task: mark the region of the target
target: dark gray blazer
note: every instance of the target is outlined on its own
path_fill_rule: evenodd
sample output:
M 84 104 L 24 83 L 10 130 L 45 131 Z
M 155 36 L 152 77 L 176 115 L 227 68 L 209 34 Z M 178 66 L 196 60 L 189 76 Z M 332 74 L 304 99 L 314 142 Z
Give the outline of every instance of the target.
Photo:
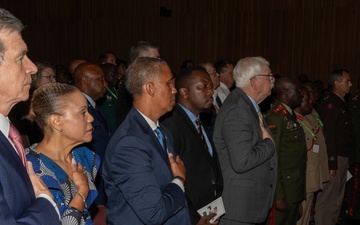
M 277 167 L 277 157 L 274 143 L 269 139 L 263 140 L 258 115 L 252 103 L 249 98 L 240 88 L 236 88 L 226 99 L 218 115 L 216 120 L 213 140 L 217 149 L 224 180 L 223 198 L 226 212 L 224 218 L 245 223 L 260 223 L 266 220 L 268 213 L 272 206 L 276 187 Z

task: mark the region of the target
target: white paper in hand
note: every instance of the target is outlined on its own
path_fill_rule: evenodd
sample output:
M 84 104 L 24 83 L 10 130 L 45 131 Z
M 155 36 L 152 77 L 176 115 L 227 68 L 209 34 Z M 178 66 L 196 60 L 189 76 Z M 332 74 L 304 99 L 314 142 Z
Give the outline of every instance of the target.
M 197 211 L 201 216 L 205 216 L 210 214 L 212 213 L 216 213 L 216 216 L 212 218 L 209 222 L 212 223 L 221 216 L 225 214 L 225 210 L 223 202 L 222 197 L 220 197 L 218 198 L 212 202 L 198 210 Z

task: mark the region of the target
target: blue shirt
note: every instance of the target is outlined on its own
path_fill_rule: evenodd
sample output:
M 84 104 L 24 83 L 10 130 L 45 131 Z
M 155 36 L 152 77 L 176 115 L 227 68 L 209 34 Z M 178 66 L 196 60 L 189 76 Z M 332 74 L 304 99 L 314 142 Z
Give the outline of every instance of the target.
M 198 128 L 198 124 L 197 126 L 196 120 L 200 120 L 199 116 L 200 115 L 196 116 L 186 108 L 180 104 L 178 102 L 178 105 L 182 108 L 193 123 L 194 126 L 197 131 Z M 201 124 L 202 133 L 205 139 L 208 149 L 209 152 L 212 157 L 213 154 L 213 150 L 210 142 L 207 136 L 203 126 Z
M 252 103 L 257 113 L 258 112 L 260 111 L 260 107 L 259 106 L 255 101 L 256 100 L 252 99 L 249 95 L 247 95 L 250 100 Z

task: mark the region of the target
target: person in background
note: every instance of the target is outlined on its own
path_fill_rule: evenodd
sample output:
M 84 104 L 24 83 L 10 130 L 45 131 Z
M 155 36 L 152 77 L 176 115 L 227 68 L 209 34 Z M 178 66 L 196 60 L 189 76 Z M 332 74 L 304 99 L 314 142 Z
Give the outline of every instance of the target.
M 209 133 L 211 137 L 213 136 L 215 121 L 216 121 L 216 117 L 219 111 L 219 109 L 222 104 L 216 89 L 219 87 L 220 83 L 219 79 L 219 75 L 216 71 L 212 63 L 208 62 L 204 63 L 200 63 L 199 66 L 204 67 L 209 75 L 213 84 L 213 96 L 212 94 L 213 102 L 213 106 L 208 109 L 204 109 L 203 112 L 200 113 L 200 117 L 206 126 L 208 127 Z
M 53 83 L 56 82 L 55 69 L 55 67 L 51 64 L 49 62 L 43 61 L 39 61 L 34 64 L 37 66 L 38 70 L 38 72 L 32 76 L 32 86 L 33 90 L 34 90 L 45 84 L 49 83 Z
M 307 148 L 306 177 L 306 199 L 301 203 L 302 210 L 302 214 L 301 218 L 297 221 L 297 225 L 309 225 L 311 214 L 311 210 L 313 206 L 314 197 L 315 193 L 319 191 L 323 187 L 323 183 L 329 181 L 329 171 L 327 165 L 327 153 L 326 149 L 325 138 L 322 131 L 322 128 L 312 114 L 313 110 L 313 101 L 314 99 L 309 90 L 310 86 L 307 87 L 303 86 L 301 88 L 302 96 L 303 96 L 301 105 L 294 110 L 296 115 L 297 120 L 301 126 L 305 134 L 305 139 Z
M 159 47 L 147 41 L 139 41 L 131 47 L 129 55 L 130 55 L 130 63 L 134 61 L 135 59 L 139 57 L 143 57 L 160 58 L 159 49 Z M 118 89 L 119 93 L 119 99 L 117 108 L 117 112 L 118 116 L 117 119 L 117 123 L 120 124 L 122 123 L 130 110 L 132 106 L 133 100 L 132 96 L 130 94 L 124 86 L 121 86 L 123 87 Z
M 177 90 L 176 103 L 173 111 L 165 115 L 161 123 L 171 132 L 174 142 L 174 149 L 183 161 L 186 169 L 187 184 L 185 193 L 192 223 L 194 225 L 199 221 L 200 217 L 197 210 L 210 203 L 221 196 L 223 187 L 223 180 L 218 157 L 216 149 L 208 130 L 201 120 L 199 116 L 202 111 L 211 108 L 213 101 L 212 97 L 213 91 L 213 86 L 209 75 L 203 67 L 195 66 L 193 67 L 185 68 L 176 75 L 176 79 L 175 86 Z
M 88 105 L 87 109 L 93 118 L 92 124 L 93 128 L 93 138 L 90 142 L 83 144 L 88 148 L 93 151 L 99 156 L 101 160 L 101 164 L 98 173 L 99 175 L 96 177 L 95 184 L 98 191 L 98 195 L 94 203 L 95 206 L 101 205 L 105 205 L 107 200 L 101 174 L 101 166 L 104 159 L 105 151 L 111 136 L 110 130 L 105 119 L 99 111 L 97 107 L 96 101 L 103 97 L 106 93 L 106 89 L 107 83 L 104 78 L 104 73 L 100 66 L 95 64 L 87 63 L 82 63 L 76 68 L 74 76 L 75 78 L 75 85 L 84 95 L 87 101 Z
M 88 208 L 96 198 L 97 192 L 93 182 L 96 176 L 100 163 L 100 158 L 90 150 L 85 147 L 73 148 L 83 143 L 91 141 L 93 129 L 91 123 L 94 120 L 87 110 L 88 105 L 84 96 L 76 87 L 65 84 L 55 83 L 43 85 L 34 92 L 31 102 L 30 111 L 28 118 L 33 121 L 35 120 L 44 134 L 44 139 L 39 143 L 32 146 L 26 150 L 28 161 L 32 162 L 35 173 L 39 176 L 48 187 L 54 197 L 54 200 L 60 212 L 62 225 L 78 225 L 82 224 L 93 225 Z
M 239 60 L 234 70 L 234 76 L 237 88 L 232 91 L 221 108 L 217 117 L 213 138 L 219 157 L 221 168 L 224 178 L 224 187 L 223 196 L 226 213 L 224 217 L 220 219 L 220 225 L 247 225 L 265 222 L 273 203 L 277 173 L 277 158 L 274 142 L 268 127 L 262 115 L 258 104 L 262 102 L 270 93 L 275 81 L 270 69 L 268 61 L 261 57 L 248 57 Z
M 118 126 L 119 126 L 124 119 L 131 108 L 132 106 L 132 101 L 133 101 L 132 97 L 126 89 L 125 84 L 125 78 L 127 66 L 127 62 L 122 60 L 118 60 L 118 67 L 119 81 L 118 85 L 117 90 L 118 99 L 116 107 L 116 122 Z
M 8 120 L 8 115 L 13 106 L 20 102 L 28 100 L 31 81 L 31 74 L 37 73 L 37 68 L 27 56 L 27 46 L 22 38 L 21 32 L 24 27 L 21 21 L 5 9 L 0 8 L 0 82 L 1 86 L 0 93 L 0 177 L 0 224 L 5 225 L 27 224 L 28 225 L 55 225 L 60 224 L 58 209 L 53 199 L 54 197 L 46 186 L 39 177 L 35 174 L 31 163 L 26 161 L 25 154 L 18 131 L 12 123 Z
M 74 80 L 74 76 L 75 70 L 80 64 L 88 62 L 86 60 L 82 59 L 75 59 L 71 61 L 69 65 L 69 71 L 71 75 L 73 80 Z
M 192 60 L 188 59 L 189 60 L 184 60 L 181 65 L 180 68 L 180 70 L 182 70 L 188 67 L 190 67 L 194 66 L 194 62 Z
M 114 52 L 110 51 L 106 51 L 102 53 L 101 53 L 99 57 L 100 63 L 100 65 L 108 63 L 115 65 L 116 65 L 116 56 Z
M 133 62 L 136 58 L 141 57 L 147 57 L 158 58 L 160 57 L 159 48 L 159 47 L 147 41 L 139 41 L 131 47 L 130 52 L 130 62 Z
M 57 65 L 56 64 L 55 69 L 56 82 L 61 83 L 69 84 L 73 84 L 73 80 L 71 75 L 68 71 L 66 67 L 62 65 Z
M 221 101 L 221 104 L 223 104 L 226 98 L 235 87 L 235 82 L 233 76 L 234 65 L 232 62 L 224 60 L 220 60 L 214 64 L 216 71 L 219 75 L 220 83 L 219 87 L 216 89 L 219 97 Z
M 104 78 L 108 85 L 106 87 L 106 93 L 104 97 L 100 98 L 97 102 L 97 104 L 99 104 L 98 108 L 100 112 L 107 122 L 109 128 L 112 135 L 115 132 L 118 126 L 117 123 L 117 113 L 116 108 L 118 100 L 118 93 L 116 87 L 117 87 L 119 82 L 118 75 L 118 71 L 116 66 L 112 64 L 108 63 L 105 64 L 102 64 L 101 67 L 103 69 L 104 73 Z
M 349 105 L 352 110 L 354 125 L 354 139 L 355 141 L 354 146 L 355 146 L 349 158 L 349 171 L 353 177 L 349 182 L 349 186 L 348 193 L 349 199 L 348 201 L 349 205 L 348 220 L 351 220 L 352 224 L 360 224 L 360 189 L 359 185 L 360 175 L 360 120 L 360 77 L 358 77 L 357 84 L 357 89 L 355 94 L 349 102 Z
M 306 173 L 307 149 L 305 139 L 305 135 L 299 123 L 293 110 L 301 105 L 302 99 L 300 85 L 297 80 L 290 77 L 282 76 L 276 80 L 275 85 L 276 99 L 273 106 L 266 115 L 266 121 L 271 131 L 275 143 L 278 160 L 278 172 L 276 189 L 275 194 L 275 203 L 270 215 L 269 220 L 270 224 L 283 225 L 295 225 L 299 215 L 299 208 L 302 202 L 306 197 Z
M 116 61 L 116 65 L 118 72 L 118 76 L 119 82 L 118 87 L 116 87 L 117 89 L 121 87 L 124 83 L 125 75 L 127 67 L 127 61 L 121 59 L 117 59 Z
M 329 81 L 330 89 L 321 100 L 317 110 L 324 125 L 324 132 L 327 148 L 329 170 L 331 171 L 330 175 L 334 178 L 324 185 L 324 187 L 318 195 L 315 210 L 315 225 L 335 225 L 338 221 L 340 211 L 344 198 L 345 188 L 350 154 L 351 156 L 354 145 L 353 134 L 353 122 L 351 110 L 345 100 L 345 95 L 348 94 L 352 85 L 350 74 L 346 69 L 334 69 L 329 76 Z

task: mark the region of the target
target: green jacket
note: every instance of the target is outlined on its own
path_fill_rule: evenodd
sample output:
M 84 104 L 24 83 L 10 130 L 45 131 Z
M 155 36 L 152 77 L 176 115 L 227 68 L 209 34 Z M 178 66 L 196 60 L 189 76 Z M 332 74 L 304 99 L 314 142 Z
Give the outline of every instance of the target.
M 272 133 L 278 156 L 278 168 L 277 185 L 275 195 L 275 200 L 280 200 L 284 199 L 289 203 L 294 203 L 302 201 L 306 196 L 306 188 L 305 184 L 306 180 L 306 172 L 307 150 L 304 133 L 299 123 L 297 122 L 296 117 L 289 112 L 282 103 L 276 100 L 273 107 L 268 112 L 265 119 Z

